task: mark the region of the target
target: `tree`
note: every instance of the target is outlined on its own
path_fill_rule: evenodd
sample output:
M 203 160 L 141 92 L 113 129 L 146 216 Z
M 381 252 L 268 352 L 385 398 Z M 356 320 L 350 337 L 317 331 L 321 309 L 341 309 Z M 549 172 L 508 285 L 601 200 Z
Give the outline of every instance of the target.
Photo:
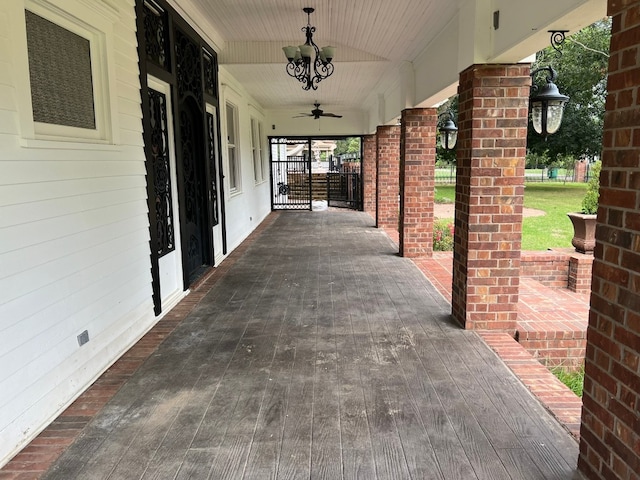
M 341 139 L 336 141 L 336 147 L 333 153 L 334 157 L 335 156 L 347 153 L 360 153 L 360 137 L 347 137 L 349 138 Z
M 583 29 L 567 38 L 561 49 L 561 56 L 551 47 L 538 52 L 536 60 L 532 67 L 532 71 L 538 67 L 550 65 L 559 73 L 556 83 L 561 93 L 571 97 L 565 108 L 563 121 L 559 130 L 545 140 L 535 132 L 530 123 L 528 131 L 528 150 L 539 155 L 546 154 L 550 162 L 554 162 L 561 156 L 579 158 L 599 156 L 602 146 L 602 135 L 606 95 L 606 80 L 608 68 L 609 47 L 611 24 L 610 19 L 603 19 Z M 541 72 L 534 80 L 539 86 L 544 83 L 545 75 Z

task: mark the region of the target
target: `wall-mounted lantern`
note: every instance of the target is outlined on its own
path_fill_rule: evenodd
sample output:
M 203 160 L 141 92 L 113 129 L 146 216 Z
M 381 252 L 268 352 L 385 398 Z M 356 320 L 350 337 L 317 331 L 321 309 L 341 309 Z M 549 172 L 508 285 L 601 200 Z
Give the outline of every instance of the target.
M 448 117 L 446 121 L 440 126 L 439 130 L 441 137 L 441 144 L 446 150 L 450 150 L 454 148 L 456 144 L 457 140 L 458 129 L 456 125 L 453 120 L 453 115 L 451 111 L 447 111 L 439 115 L 439 117 L 446 116 Z
M 561 124 L 565 105 L 569 101 L 569 97 L 560 93 L 555 83 L 557 77 L 557 73 L 550 65 L 533 70 L 530 74 L 533 80 L 538 73 L 544 71 L 548 72 L 545 85 L 540 89 L 534 82 L 531 89 L 532 93 L 530 98 L 531 116 L 533 127 L 535 131 L 546 139 L 549 135 L 555 133 L 559 128 Z M 556 52 L 558 56 L 562 55 L 562 47 L 565 41 L 568 30 L 548 30 L 551 35 L 550 41 L 551 45 Z
M 551 66 L 547 66 L 536 69 L 530 74 L 532 78 L 541 71 L 547 71 L 546 85 L 540 88 L 534 84 L 532 88 L 533 94 L 530 98 L 531 114 L 532 124 L 535 131 L 546 139 L 548 135 L 555 133 L 559 128 L 561 124 L 565 105 L 568 101 L 569 97 L 560 93 L 554 82 L 557 77 L 557 73 Z

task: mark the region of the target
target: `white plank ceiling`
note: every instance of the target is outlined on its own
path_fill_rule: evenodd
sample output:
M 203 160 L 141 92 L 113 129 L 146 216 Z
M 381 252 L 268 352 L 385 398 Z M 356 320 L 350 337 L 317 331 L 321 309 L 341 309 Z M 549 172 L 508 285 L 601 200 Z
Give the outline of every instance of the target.
M 402 61 L 412 61 L 446 25 L 458 9 L 458 0 L 189 0 L 193 5 L 196 13 L 205 18 L 224 42 L 219 53 L 219 61 L 265 109 L 307 108 L 316 100 L 335 109 L 361 110 L 366 99 L 372 92 L 397 78 Z M 301 29 L 307 24 L 307 16 L 302 9 L 306 6 L 316 8 L 311 17 L 311 24 L 317 28 L 313 39 L 319 47 L 329 45 L 336 46 L 335 73 L 320 84 L 317 91 L 303 92 L 300 83 L 286 74 L 282 46 L 304 44 L 304 35 Z

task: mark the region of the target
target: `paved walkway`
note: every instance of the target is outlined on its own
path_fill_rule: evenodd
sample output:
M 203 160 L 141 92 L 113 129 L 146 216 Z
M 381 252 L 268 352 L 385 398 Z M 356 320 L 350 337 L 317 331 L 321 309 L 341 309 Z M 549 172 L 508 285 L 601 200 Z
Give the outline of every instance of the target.
M 203 285 L 172 312 L 102 378 L 28 448 L 0 472 L 0 478 L 39 478 L 37 457 L 46 465 L 43 445 L 56 445 L 55 439 L 72 439 L 49 450 L 49 457 L 62 456 L 41 476 L 48 479 L 151 478 L 238 479 L 243 478 L 410 479 L 573 479 L 578 444 L 539 403 L 476 333 L 459 329 L 449 321 L 450 305 L 411 261 L 396 256 L 396 247 L 383 232 L 373 228 L 369 215 L 356 212 L 300 212 L 274 215 L 237 251 Z

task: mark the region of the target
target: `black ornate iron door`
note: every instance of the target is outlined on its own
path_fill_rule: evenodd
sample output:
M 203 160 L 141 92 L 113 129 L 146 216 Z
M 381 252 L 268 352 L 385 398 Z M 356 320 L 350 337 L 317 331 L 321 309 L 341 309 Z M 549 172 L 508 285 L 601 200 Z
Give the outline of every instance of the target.
M 226 251 L 226 221 L 220 152 L 218 146 L 220 139 L 219 118 L 208 114 L 219 109 L 218 72 L 217 57 L 213 49 L 175 11 L 166 0 L 135 0 L 136 21 L 142 102 L 142 117 L 147 177 L 147 197 L 151 251 L 150 255 L 154 310 L 157 316 L 163 311 L 163 302 L 171 303 L 176 295 L 188 287 L 210 267 L 218 256 L 222 259 Z
M 181 168 L 181 184 L 182 188 L 181 203 L 183 263 L 186 279 L 189 285 L 212 263 L 209 231 L 208 233 L 209 217 L 207 204 L 208 192 L 206 169 L 207 157 L 205 152 L 207 143 L 204 126 L 204 106 L 202 89 L 201 48 L 178 29 L 176 29 L 176 46 L 179 132 L 179 164 Z

